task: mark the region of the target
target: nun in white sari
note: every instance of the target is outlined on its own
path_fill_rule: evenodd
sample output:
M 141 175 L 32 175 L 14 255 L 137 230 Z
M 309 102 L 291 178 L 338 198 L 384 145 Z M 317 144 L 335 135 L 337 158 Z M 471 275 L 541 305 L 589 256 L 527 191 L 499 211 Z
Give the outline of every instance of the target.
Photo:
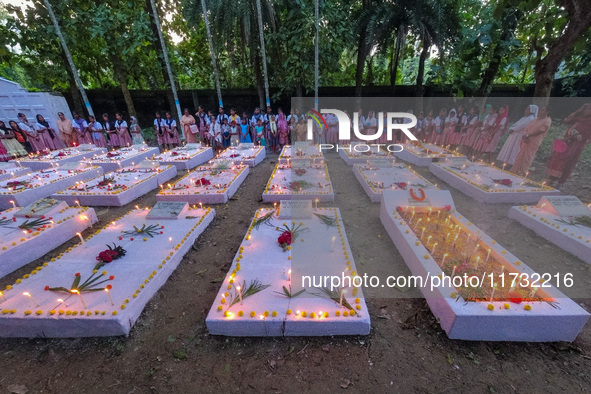
M 497 158 L 498 161 L 512 165 L 514 164 L 520 149 L 520 145 L 522 138 L 523 131 L 528 124 L 537 117 L 538 111 L 538 106 L 532 104 L 525 108 L 524 116 L 509 128 L 509 136 L 505 142 Z

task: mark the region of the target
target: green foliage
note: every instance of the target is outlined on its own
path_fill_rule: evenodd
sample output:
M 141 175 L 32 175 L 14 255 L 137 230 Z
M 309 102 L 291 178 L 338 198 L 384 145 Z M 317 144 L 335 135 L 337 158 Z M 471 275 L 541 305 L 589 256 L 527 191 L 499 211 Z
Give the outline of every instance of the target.
M 393 77 L 396 84 L 416 84 L 420 66 L 419 56 L 426 42 L 431 51 L 425 62 L 424 83 L 444 87 L 457 96 L 471 95 L 483 86 L 483 75 L 498 61 L 498 70 L 494 72 L 492 83 L 527 84 L 535 82 L 534 67 L 563 34 L 572 19 L 569 9 L 558 0 L 502 0 L 495 2 L 476 0 L 321 0 L 319 4 L 320 22 L 319 26 L 320 86 L 354 86 L 360 32 L 366 30 L 368 47 L 363 78 L 366 85 L 388 85 Z M 84 85 L 88 89 L 119 87 L 123 81 L 132 89 L 164 89 L 168 83 L 156 30 L 153 23 L 149 0 L 108 0 L 97 2 L 86 0 L 50 0 Z M 0 76 L 13 80 L 32 90 L 67 90 L 74 84 L 62 48 L 42 0 L 32 0 L 26 9 L 0 3 Z M 314 85 L 314 0 L 261 0 L 270 86 L 283 95 L 310 93 Z M 250 88 L 262 84 L 262 61 L 255 0 L 206 0 L 222 88 Z M 214 88 L 212 67 L 200 0 L 160 0 L 156 2 L 173 72 L 181 89 Z M 563 89 L 573 95 L 580 94 L 579 77 L 591 74 L 591 30 L 587 30 L 564 57 L 555 75 L 564 79 Z M 404 44 L 397 49 L 396 43 L 399 30 L 404 32 Z M 399 69 L 393 70 L 396 54 L 401 56 Z M 578 5 L 584 0 L 572 0 Z

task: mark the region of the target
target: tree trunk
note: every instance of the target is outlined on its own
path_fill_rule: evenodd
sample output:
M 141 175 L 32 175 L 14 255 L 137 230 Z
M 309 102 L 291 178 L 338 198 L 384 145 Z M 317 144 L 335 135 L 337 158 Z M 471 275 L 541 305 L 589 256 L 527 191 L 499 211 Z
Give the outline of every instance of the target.
M 150 0 L 145 0 L 145 10 L 149 15 L 150 27 L 153 37 L 152 42 L 158 58 L 160 66 L 160 75 L 162 78 L 166 92 L 166 94 L 171 112 L 177 112 L 174 111 L 176 106 L 174 101 L 174 97 L 170 83 L 166 73 L 166 66 L 163 53 L 163 50 L 159 41 L 158 27 L 155 22 L 155 19 L 151 5 Z
M 571 51 L 575 44 L 591 26 L 591 13 L 588 9 L 589 4 L 587 0 L 558 0 L 558 3 L 564 7 L 568 14 L 568 23 L 566 28 L 558 39 L 549 47 L 547 55 L 535 63 L 535 78 L 536 82 L 534 94 L 534 103 L 538 105 L 547 105 L 554 81 L 554 76 L 560 64 L 566 55 Z
M 367 56 L 368 48 L 367 50 L 366 36 L 367 34 L 365 29 L 361 31 L 359 37 L 357 53 L 357 59 L 355 77 L 356 84 L 355 91 L 355 97 L 361 97 L 362 92 L 363 78 L 365 62 Z
M 82 116 L 85 114 L 83 101 L 81 97 L 80 91 L 78 90 L 74 76 L 70 67 L 65 67 L 68 75 L 69 82 L 69 86 L 70 94 L 72 98 L 73 110 Z M 63 50 L 59 52 L 64 61 L 64 64 L 68 64 L 66 55 Z
M 429 50 L 431 46 L 431 40 L 429 35 L 425 30 L 423 38 L 423 47 L 419 58 L 419 62 L 415 90 L 415 97 L 422 97 L 424 93 L 423 89 L 423 85 L 425 64 L 426 59 L 429 57 Z
M 394 63 L 390 70 L 390 76 L 391 90 L 393 96 L 395 93 L 396 81 L 397 73 L 400 63 L 403 58 L 405 41 L 406 31 L 406 27 L 403 25 L 399 25 L 398 32 L 396 41 Z
M 120 85 L 125 102 L 127 107 L 127 111 L 129 116 L 137 116 L 128 85 L 127 75 L 121 63 L 121 59 L 116 56 L 113 56 L 113 61 L 115 76 Z
M 507 55 L 508 49 L 508 43 L 512 38 L 520 17 L 516 8 L 506 8 L 503 14 L 503 22 L 502 20 L 503 29 L 500 37 L 500 41 L 496 43 L 491 60 L 483 74 L 481 84 L 475 95 L 477 97 L 487 97 L 490 92 L 490 89 L 502 62 L 503 58 Z

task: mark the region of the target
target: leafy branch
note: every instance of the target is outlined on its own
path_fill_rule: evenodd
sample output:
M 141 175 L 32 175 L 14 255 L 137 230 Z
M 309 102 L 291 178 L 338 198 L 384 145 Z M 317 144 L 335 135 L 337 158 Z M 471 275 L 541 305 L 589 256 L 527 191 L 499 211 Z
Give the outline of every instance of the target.
M 228 308 L 230 308 L 234 305 L 240 301 L 240 299 L 244 300 L 246 298 L 256 294 L 271 286 L 268 284 L 264 285 L 257 279 L 251 281 L 250 285 L 244 290 L 245 282 L 244 280 L 241 288 L 244 289 L 241 293 L 241 298 L 239 295 L 237 290 Z

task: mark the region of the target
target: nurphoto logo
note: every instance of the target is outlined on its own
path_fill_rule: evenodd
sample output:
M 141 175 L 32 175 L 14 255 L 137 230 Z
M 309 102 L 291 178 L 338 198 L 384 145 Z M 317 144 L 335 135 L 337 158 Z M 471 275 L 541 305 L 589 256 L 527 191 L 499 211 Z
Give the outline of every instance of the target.
M 328 125 L 322 114 L 334 114 L 338 121 L 338 141 L 348 141 L 347 145 L 323 143 L 319 144 L 319 151 L 335 149 L 336 151 L 343 150 L 362 152 L 367 152 L 373 148 L 378 149 L 384 148 L 388 151 L 393 153 L 402 151 L 404 149 L 403 145 L 395 143 L 377 143 L 384 133 L 384 126 L 385 124 L 386 141 L 393 141 L 395 136 L 394 132 L 399 131 L 405 134 L 409 140 L 414 141 L 418 140 L 410 130 L 417 125 L 417 119 L 412 113 L 400 112 L 387 112 L 384 119 L 384 112 L 379 112 L 377 119 L 377 129 L 375 133 L 369 134 L 362 133 L 359 127 L 359 115 L 356 111 L 353 115 L 353 127 L 351 127 L 351 121 L 347 113 L 343 111 L 335 109 L 320 109 L 320 112 L 310 109 L 309 112 L 310 117 L 307 122 L 307 140 L 314 141 L 314 122 L 320 128 L 324 128 L 328 131 Z M 350 143 L 352 139 L 351 130 L 357 140 L 363 142 L 355 144 Z

